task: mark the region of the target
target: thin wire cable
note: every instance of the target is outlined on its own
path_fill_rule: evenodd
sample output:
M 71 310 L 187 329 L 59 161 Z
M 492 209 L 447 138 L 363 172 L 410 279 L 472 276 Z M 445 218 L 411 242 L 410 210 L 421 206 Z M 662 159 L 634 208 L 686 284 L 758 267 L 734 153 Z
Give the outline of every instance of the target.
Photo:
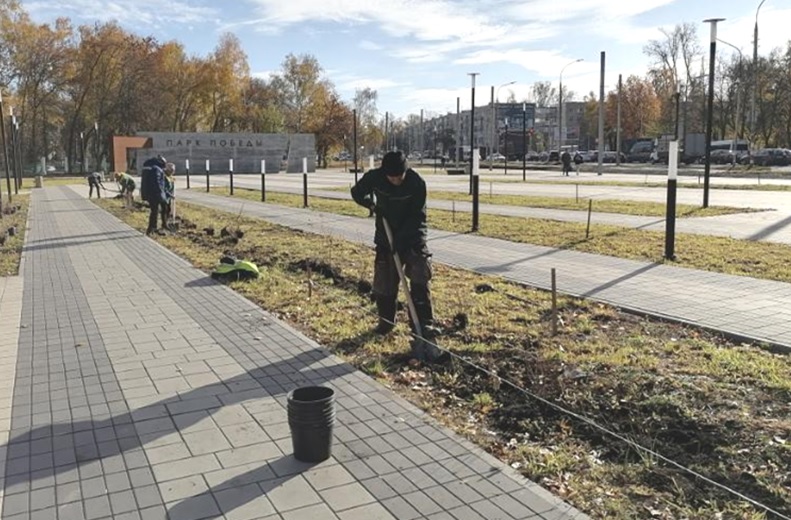
M 540 402 L 564 414 L 574 418 L 622 442 L 638 451 L 646 453 L 723 491 L 739 498 L 766 512 L 771 514 L 783 520 L 791 520 L 791 518 L 752 498 L 712 479 L 673 460 L 655 451 L 645 447 L 621 435 L 585 416 L 564 407 L 547 399 L 537 395 L 509 380 L 443 347 L 430 339 L 418 335 L 410 331 L 412 337 L 433 346 L 465 364 L 479 371 L 492 377 L 523 394 Z M 302 286 L 285 276 L 280 276 L 278 277 L 296 286 Z M 351 302 L 350 296 L 342 295 L 339 297 L 358 306 L 358 302 Z M 371 315 L 376 315 L 370 310 L 361 306 L 362 311 Z M 395 321 L 385 320 L 386 322 L 396 326 Z M 502 292 L 505 296 L 514 297 L 508 293 Z
M 540 396 L 493 372 L 445 348 L 433 341 L 410 331 L 410 335 L 415 339 L 427 343 L 448 354 L 452 357 L 473 368 L 492 377 L 523 394 L 540 402 L 564 414 L 583 422 L 639 451 L 650 455 L 705 482 L 737 497 L 768 513 L 772 514 L 783 520 L 791 520 L 791 518 L 739 492 L 677 462 L 655 451 L 641 445 L 604 426 L 600 425 L 591 419 Z M 364 312 L 379 317 L 375 313 L 364 307 L 360 307 Z M 349 296 L 341 295 L 341 298 L 357 305 Z M 384 319 L 383 321 L 395 326 L 395 321 Z M 280 277 L 295 285 L 300 285 L 285 277 Z M 500 291 L 504 296 L 519 298 L 504 292 Z

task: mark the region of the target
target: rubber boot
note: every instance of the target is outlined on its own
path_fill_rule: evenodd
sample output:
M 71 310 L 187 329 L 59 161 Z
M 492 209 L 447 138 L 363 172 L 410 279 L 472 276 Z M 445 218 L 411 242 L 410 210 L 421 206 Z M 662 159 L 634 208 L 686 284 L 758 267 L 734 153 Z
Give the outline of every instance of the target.
M 379 317 L 379 322 L 374 331 L 377 334 L 385 335 L 392 331 L 395 325 L 395 319 L 397 304 L 397 295 L 387 296 L 377 295 L 376 298 L 377 313 Z

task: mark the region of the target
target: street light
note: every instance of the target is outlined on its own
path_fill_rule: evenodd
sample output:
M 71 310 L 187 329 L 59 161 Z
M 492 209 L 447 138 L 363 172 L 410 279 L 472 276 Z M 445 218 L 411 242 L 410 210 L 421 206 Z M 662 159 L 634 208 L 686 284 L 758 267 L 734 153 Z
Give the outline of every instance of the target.
M 2 93 L 0 90 L 0 130 L 2 141 L 2 149 L 4 158 L 6 179 L 9 204 L 12 198 L 11 189 L 10 174 L 9 153 L 7 144 L 5 131 L 4 108 L 2 98 Z
M 741 134 L 739 132 L 742 119 L 741 114 L 742 88 L 742 83 L 741 78 L 737 76 L 738 80 L 736 113 L 736 121 L 734 130 L 736 134 L 734 138 L 734 160 L 736 157 L 736 151 L 737 140 Z M 739 55 L 739 74 L 743 73 L 743 54 L 739 48 L 732 44 L 718 38 L 719 42 L 729 46 L 737 51 Z
M 757 66 L 758 54 L 758 18 L 760 10 L 766 0 L 761 0 L 756 11 L 753 41 L 753 63 L 752 86 L 751 104 L 750 113 L 750 135 L 752 140 L 755 133 L 756 105 L 757 78 L 758 70 Z
M 512 85 L 516 83 L 516 81 L 511 81 L 498 86 L 496 90 L 495 101 L 493 109 L 493 121 L 492 144 L 492 150 L 490 150 L 490 156 L 492 156 L 494 152 L 494 148 L 497 147 L 497 153 L 499 153 L 499 130 L 497 122 L 497 106 L 499 103 L 499 90 L 503 87 Z M 493 168 L 493 162 L 490 158 L 490 172 Z
M 714 80 L 716 53 L 717 31 L 717 23 L 726 19 L 722 18 L 711 18 L 703 21 L 710 24 L 710 40 L 709 77 L 707 109 L 706 145 L 705 158 L 704 181 L 703 208 L 708 208 L 709 204 L 710 171 L 711 161 L 711 150 L 713 123 L 713 108 L 714 86 Z
M 558 141 L 559 139 L 558 151 L 560 154 L 560 149 L 563 144 L 563 118 L 562 120 L 563 112 L 562 100 L 563 96 L 563 88 L 562 79 L 563 73 L 567 67 L 576 63 L 584 61 L 584 59 L 580 58 L 566 64 L 561 70 L 559 77 L 559 92 L 558 115 L 558 128 L 559 132 Z
M 473 160 L 474 156 L 473 149 L 475 144 L 474 135 L 475 109 L 475 86 L 476 78 L 480 73 L 475 72 L 473 73 L 468 73 L 471 79 L 471 103 L 470 126 L 470 195 L 473 191 Z

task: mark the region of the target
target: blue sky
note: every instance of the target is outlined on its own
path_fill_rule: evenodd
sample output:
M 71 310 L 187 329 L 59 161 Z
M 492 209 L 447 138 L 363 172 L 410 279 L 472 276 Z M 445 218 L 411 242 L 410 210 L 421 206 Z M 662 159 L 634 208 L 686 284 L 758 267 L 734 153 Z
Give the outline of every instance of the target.
M 287 53 L 310 53 L 316 57 L 345 100 L 351 100 L 356 88 L 370 87 L 378 91 L 380 112 L 388 111 L 401 117 L 424 110 L 439 113 L 455 110 L 457 96 L 461 97 L 462 109 L 470 108 L 469 72 L 479 72 L 475 105 L 488 103 L 491 87 L 515 80 L 516 84 L 498 89 L 501 102 L 513 91 L 519 101 L 527 96 L 534 81 L 557 81 L 561 67 L 578 58 L 585 60 L 566 68 L 563 80 L 579 97 L 592 90 L 598 91 L 600 50 L 607 52 L 606 88 L 615 87 L 618 74 L 644 74 L 649 63 L 641 50 L 649 40 L 660 37 L 659 30 L 683 22 L 697 23 L 702 47 L 708 49 L 709 29 L 701 20 L 713 17 L 727 18 L 720 26 L 719 37 L 741 48 L 747 58 L 752 55 L 752 32 L 758 0 L 469 0 L 21 0 L 35 21 L 47 22 L 59 16 L 69 16 L 76 25 L 114 19 L 129 30 L 163 40 L 176 39 L 184 43 L 189 53 L 203 56 L 211 52 L 223 32 L 233 32 L 243 43 L 252 73 L 265 77 L 277 70 Z M 791 0 L 766 0 L 759 14 L 760 53 L 765 53 L 791 39 Z M 732 49 L 720 45 L 721 52 L 736 53 Z

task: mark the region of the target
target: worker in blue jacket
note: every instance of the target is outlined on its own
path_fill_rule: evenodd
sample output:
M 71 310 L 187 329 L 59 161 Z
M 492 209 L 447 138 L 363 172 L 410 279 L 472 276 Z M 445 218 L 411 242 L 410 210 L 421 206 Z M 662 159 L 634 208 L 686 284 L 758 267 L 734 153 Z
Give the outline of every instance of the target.
M 166 233 L 162 230 L 157 228 L 157 219 L 161 204 L 167 203 L 165 183 L 164 179 L 165 175 L 164 170 L 166 163 L 165 158 L 160 155 L 144 161 L 141 178 L 141 196 L 144 201 L 148 202 L 150 210 L 148 226 L 146 232 L 147 235 L 154 233 L 162 235 Z

